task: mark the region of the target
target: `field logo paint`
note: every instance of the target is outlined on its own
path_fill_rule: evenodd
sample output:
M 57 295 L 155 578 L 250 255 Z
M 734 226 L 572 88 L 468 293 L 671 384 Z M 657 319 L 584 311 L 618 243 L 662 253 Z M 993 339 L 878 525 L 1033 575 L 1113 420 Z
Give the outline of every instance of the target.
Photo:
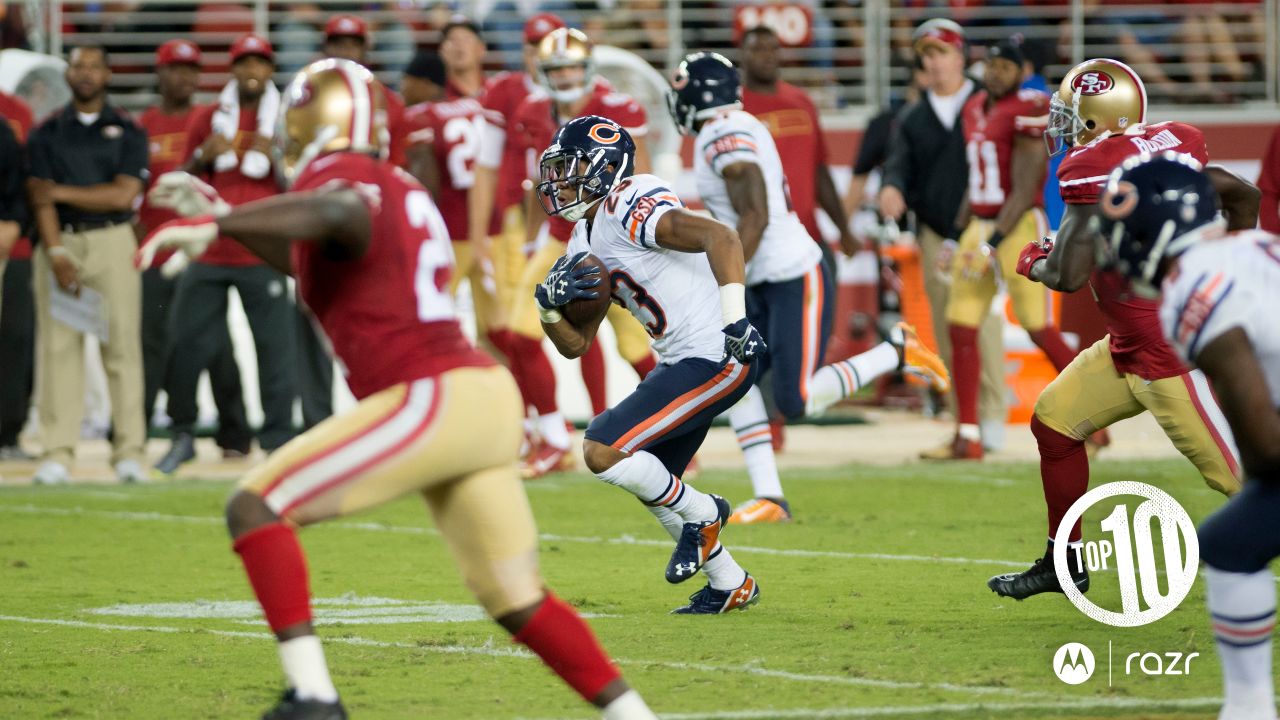
M 1090 649 L 1081 643 L 1070 642 L 1061 646 L 1055 653 L 1052 666 L 1055 673 L 1062 682 L 1071 685 L 1078 685 L 1083 683 L 1091 677 L 1095 668 L 1095 659 Z
M 1125 481 L 1102 485 L 1090 491 L 1073 504 L 1061 522 L 1054 540 L 1054 564 L 1057 577 L 1066 595 L 1077 608 L 1094 620 L 1117 627 L 1136 627 L 1155 622 L 1174 610 L 1186 597 L 1195 581 L 1199 560 L 1198 540 L 1191 519 L 1177 501 L 1160 489 L 1144 483 Z M 1070 568 L 1106 569 L 1109 559 L 1113 559 L 1119 580 L 1122 609 L 1118 612 L 1099 607 L 1084 596 L 1072 580 Z M 1077 545 L 1068 556 L 1070 531 L 1075 524 L 1094 504 L 1118 496 L 1136 496 L 1147 498 L 1136 507 L 1131 517 L 1126 504 L 1118 504 L 1100 524 L 1101 532 L 1111 534 L 1111 539 Z M 1152 521 L 1158 522 L 1164 554 L 1167 592 L 1162 592 L 1152 536 Z

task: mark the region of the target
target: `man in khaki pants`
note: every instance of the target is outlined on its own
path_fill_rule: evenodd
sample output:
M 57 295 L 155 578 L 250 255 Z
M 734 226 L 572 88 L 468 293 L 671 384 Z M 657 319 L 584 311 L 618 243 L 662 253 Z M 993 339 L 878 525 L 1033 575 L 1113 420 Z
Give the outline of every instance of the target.
M 51 297 L 58 290 L 78 295 L 86 287 L 102 294 L 102 311 L 107 322 L 107 340 L 100 346 L 110 394 L 114 434 L 112 460 L 117 477 L 125 482 L 143 480 L 145 431 L 140 332 L 140 277 L 132 262 L 136 243 L 130 222 L 144 183 L 148 159 L 147 135 L 129 117 L 106 102 L 106 87 L 110 76 L 105 49 L 87 46 L 71 50 L 66 76 L 74 100 L 32 132 L 28 145 L 30 164 L 28 194 L 40 240 L 33 267 L 38 322 L 37 369 L 37 405 L 42 424 L 45 453 L 33 479 L 37 484 L 66 482 L 84 411 L 84 334 L 52 316 Z

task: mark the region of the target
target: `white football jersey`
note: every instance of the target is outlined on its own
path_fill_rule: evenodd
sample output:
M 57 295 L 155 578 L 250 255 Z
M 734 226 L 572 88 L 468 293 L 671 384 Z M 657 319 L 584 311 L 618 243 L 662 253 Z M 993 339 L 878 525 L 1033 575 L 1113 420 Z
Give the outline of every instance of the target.
M 584 219 L 576 223 L 567 248 L 569 256 L 588 250 L 608 268 L 612 300 L 625 308 L 647 329 L 660 362 L 667 364 L 694 357 L 718 361 L 723 358 L 724 336 L 722 332 L 719 289 L 705 253 L 686 253 L 659 247 L 656 240 L 657 223 L 664 214 L 683 205 L 674 192 L 657 177 L 646 174 L 634 176 L 618 183 L 603 201 L 592 223 Z
M 694 164 L 697 189 L 703 203 L 718 220 L 736 228 L 739 218 L 733 207 L 722 173 L 725 167 L 738 162 L 749 162 L 760 166 L 766 187 L 768 206 L 768 222 L 757 250 L 746 266 L 746 282 L 748 286 L 766 282 L 781 282 L 801 277 L 822 260 L 821 252 L 791 207 L 790 193 L 776 146 L 766 126 L 751 114 L 740 110 L 732 110 L 705 121 L 695 140 Z
M 1194 364 L 1197 356 L 1210 342 L 1233 328 L 1240 327 L 1247 333 L 1264 372 L 1272 402 L 1280 408 L 1280 327 L 1271 313 L 1280 303 L 1280 237 L 1256 229 L 1232 234 L 1224 238 L 1199 242 L 1179 258 L 1176 274 L 1165 279 L 1160 314 L 1162 327 L 1172 346 L 1188 362 Z

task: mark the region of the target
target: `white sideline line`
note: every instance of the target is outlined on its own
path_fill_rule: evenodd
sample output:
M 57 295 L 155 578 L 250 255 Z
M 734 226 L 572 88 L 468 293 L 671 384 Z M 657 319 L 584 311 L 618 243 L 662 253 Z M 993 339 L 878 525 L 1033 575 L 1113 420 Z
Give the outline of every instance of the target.
M 1025 561 L 920 555 L 784 549 L 753 546 L 733 545 L 734 553 L 751 553 L 776 556 L 945 563 L 1019 568 L 1028 565 Z M 82 508 L 62 508 L 44 507 L 28 505 L 0 505 L 0 512 L 43 515 L 97 517 L 111 519 L 220 525 L 224 522 L 221 517 L 172 515 L 152 512 L 89 510 Z M 671 547 L 671 541 L 639 538 L 629 535 L 610 538 L 559 535 L 543 533 L 538 536 L 540 540 L 548 542 L 565 542 L 596 545 L 603 544 L 636 546 Z M 371 522 L 329 522 L 322 524 L 326 527 L 365 531 L 437 536 L 439 532 L 432 528 L 411 526 L 397 526 Z
M 1137 708 L 1143 710 L 1216 708 L 1222 704 L 1221 698 L 1194 698 L 1160 700 L 1141 698 L 1064 699 L 1054 702 L 1016 703 L 984 703 L 940 704 L 917 706 L 860 707 L 778 710 L 751 710 L 704 713 L 664 713 L 662 717 L 668 720 L 767 720 L 795 718 L 804 719 L 814 718 L 823 719 L 899 716 L 904 715 L 930 715 L 941 713 L 986 712 L 996 716 L 1014 711 L 1043 710 L 1076 710 Z
M 737 674 L 791 681 L 895 689 L 947 691 L 983 695 L 1005 695 L 1014 694 L 1025 697 L 1053 697 L 1042 693 L 1028 692 L 1005 687 L 957 685 L 946 683 L 916 683 L 841 676 L 794 673 L 742 665 L 724 666 L 696 663 L 614 658 L 615 664 L 628 666 L 661 667 L 682 672 L 696 671 L 723 675 Z M 165 626 L 124 625 L 49 618 L 0 615 L 0 622 L 7 622 L 93 629 L 111 632 L 153 632 L 171 634 L 207 635 L 272 641 L 275 637 L 268 633 Z M 536 659 L 534 654 L 519 648 L 500 648 L 493 646 L 436 645 L 376 640 L 347 635 L 323 637 L 324 643 L 374 647 L 411 649 L 444 654 L 471 655 Z

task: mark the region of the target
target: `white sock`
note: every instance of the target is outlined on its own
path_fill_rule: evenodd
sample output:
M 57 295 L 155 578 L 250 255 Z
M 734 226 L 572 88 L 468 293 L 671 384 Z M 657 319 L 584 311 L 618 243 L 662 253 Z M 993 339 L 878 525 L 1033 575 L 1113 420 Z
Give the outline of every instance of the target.
M 539 416 L 538 421 L 539 434 L 546 443 L 560 449 L 567 449 L 570 444 L 570 439 L 563 416 L 559 411 Z
M 321 643 L 316 635 L 307 635 L 278 643 L 278 647 L 282 665 L 290 687 L 295 690 L 299 699 L 333 702 L 337 701 L 338 695 L 330 677 Z
M 728 550 L 720 543 L 718 549 L 713 551 L 710 558 L 703 564 L 701 571 L 706 574 L 709 583 L 712 588 L 718 590 L 730 590 L 738 588 L 746 579 L 746 572 L 736 561 Z
M 978 424 L 963 423 L 958 426 L 958 435 L 963 439 L 975 442 L 981 441 L 981 430 Z
M 784 498 L 772 445 L 772 439 L 767 412 L 762 395 L 758 387 L 754 386 L 728 412 L 730 422 L 736 434 L 752 484 L 755 497 Z
M 684 520 L 677 514 L 669 508 L 661 506 L 656 506 L 644 505 L 650 511 L 671 536 L 673 540 L 678 541 L 681 537 Z
M 601 480 L 629 491 L 646 504 L 669 508 L 687 522 L 700 522 L 714 519 L 719 511 L 710 496 L 697 490 L 671 474 L 657 457 L 644 451 L 638 451 L 597 476 Z
M 603 709 L 603 720 L 658 720 L 657 716 L 653 713 L 638 693 L 633 688 L 617 698 Z
M 1232 573 L 1206 566 L 1207 600 L 1224 677 L 1224 705 L 1220 718 L 1235 720 L 1272 720 L 1276 718 L 1273 681 L 1271 674 L 1272 629 L 1275 623 L 1276 591 L 1274 578 L 1269 569 L 1251 573 Z
M 900 363 L 898 348 L 891 343 L 883 342 L 869 350 L 856 356 L 819 368 L 810 380 L 806 409 L 807 416 L 819 415 L 831 405 L 852 395 L 868 383 L 882 375 L 897 369 Z

